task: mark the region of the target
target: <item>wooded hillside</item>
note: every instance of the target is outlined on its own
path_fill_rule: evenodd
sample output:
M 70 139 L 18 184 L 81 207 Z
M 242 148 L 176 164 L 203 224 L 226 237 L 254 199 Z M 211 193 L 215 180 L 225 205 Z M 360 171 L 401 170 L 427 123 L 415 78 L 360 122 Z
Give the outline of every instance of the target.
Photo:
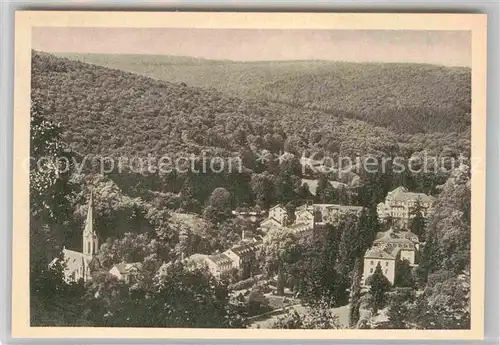
M 209 60 L 184 57 L 149 55 L 77 54 L 59 54 L 76 60 L 135 73 L 157 79 L 208 88 L 215 88 L 223 93 L 238 97 L 282 102 L 303 108 L 320 110 L 339 116 L 364 120 L 378 126 L 388 127 L 399 133 L 442 132 L 458 132 L 466 130 L 470 123 L 471 76 L 469 68 L 436 66 L 424 64 L 392 63 L 356 63 L 321 61 L 300 61 L 244 62 Z

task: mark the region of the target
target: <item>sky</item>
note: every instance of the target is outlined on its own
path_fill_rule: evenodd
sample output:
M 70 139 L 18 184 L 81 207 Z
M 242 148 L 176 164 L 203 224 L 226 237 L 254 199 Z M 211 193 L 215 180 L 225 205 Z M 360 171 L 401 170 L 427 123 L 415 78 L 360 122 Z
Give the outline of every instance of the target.
M 159 54 L 242 61 L 277 60 L 322 60 L 364 62 L 403 62 L 426 63 L 450 66 L 471 66 L 471 40 L 469 31 L 414 31 L 392 30 L 299 30 L 221 29 L 120 28 L 36 27 L 32 33 L 32 49 L 48 52 L 137 54 Z

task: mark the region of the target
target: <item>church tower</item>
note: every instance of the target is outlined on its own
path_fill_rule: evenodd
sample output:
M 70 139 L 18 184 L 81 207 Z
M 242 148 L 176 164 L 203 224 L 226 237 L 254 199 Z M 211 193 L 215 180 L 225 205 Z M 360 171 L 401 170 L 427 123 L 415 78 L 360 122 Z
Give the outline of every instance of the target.
M 95 232 L 93 218 L 93 194 L 91 190 L 88 208 L 86 221 L 85 226 L 83 233 L 83 255 L 91 257 L 97 254 L 98 248 L 99 243 L 97 233 Z

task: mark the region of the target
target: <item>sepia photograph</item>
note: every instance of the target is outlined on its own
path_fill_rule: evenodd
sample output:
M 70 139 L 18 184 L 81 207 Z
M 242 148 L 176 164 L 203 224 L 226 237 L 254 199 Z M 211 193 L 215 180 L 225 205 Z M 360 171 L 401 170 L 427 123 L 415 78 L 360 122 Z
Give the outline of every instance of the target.
M 19 261 L 14 257 L 14 295 L 13 312 L 24 329 L 66 329 L 71 334 L 117 335 L 117 330 L 142 330 L 142 338 L 159 328 L 165 338 L 184 328 L 186 339 L 207 328 L 226 332 L 241 330 L 237 337 L 281 337 L 287 330 L 310 330 L 325 338 L 348 337 L 386 337 L 461 338 L 482 337 L 484 266 L 485 17 L 478 15 L 428 15 L 409 15 L 406 27 L 389 15 L 367 15 L 365 25 L 340 14 L 336 27 L 326 15 L 295 15 L 296 22 L 281 14 L 272 14 L 269 21 L 258 14 L 143 13 L 135 23 L 130 15 L 115 13 L 107 23 L 101 15 L 27 12 L 18 16 L 16 63 L 16 157 L 18 161 L 15 186 L 15 221 L 20 221 L 13 248 L 25 248 Z

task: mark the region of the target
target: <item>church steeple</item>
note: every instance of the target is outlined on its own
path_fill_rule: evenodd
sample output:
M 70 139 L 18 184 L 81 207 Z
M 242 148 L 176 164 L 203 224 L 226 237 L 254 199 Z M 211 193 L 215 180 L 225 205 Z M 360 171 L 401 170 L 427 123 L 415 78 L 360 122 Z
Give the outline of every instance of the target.
M 93 192 L 91 191 L 89 199 L 87 214 L 84 231 L 83 232 L 83 254 L 91 256 L 97 254 L 98 248 L 98 237 L 96 231 L 95 233 L 93 218 Z

